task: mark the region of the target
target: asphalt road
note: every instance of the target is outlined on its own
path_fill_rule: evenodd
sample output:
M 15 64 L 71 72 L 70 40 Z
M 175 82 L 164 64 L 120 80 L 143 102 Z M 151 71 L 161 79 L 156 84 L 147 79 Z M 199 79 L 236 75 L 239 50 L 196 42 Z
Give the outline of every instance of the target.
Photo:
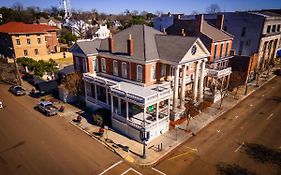
M 70 175 L 99 174 L 112 165 L 121 160 L 118 156 L 113 153 L 96 141 L 92 139 L 78 129 L 73 126 L 64 119 L 58 116 L 52 117 L 46 117 L 33 109 L 33 107 L 37 101 L 28 96 L 16 97 L 7 91 L 9 86 L 0 83 L 0 100 L 4 102 L 5 107 L 0 110 L 0 175 L 54 175 Z
M 158 164 L 155 168 L 167 174 L 184 175 L 203 175 L 222 174 L 225 172 L 235 172 L 244 171 L 253 172 L 260 175 L 273 175 L 281 173 L 280 169 L 281 167 L 281 128 L 281 77 L 277 77 L 250 96 L 230 111 L 215 121 L 181 146 L 177 148 L 171 154 Z M 275 153 L 279 151 L 279 153 L 275 154 L 275 158 L 264 159 L 268 155 L 268 149 L 274 149 Z M 280 163 L 272 163 L 269 161 L 272 159 L 278 159 Z M 253 147 L 253 144 L 257 144 L 257 147 Z M 266 161 L 261 163 L 262 158 Z

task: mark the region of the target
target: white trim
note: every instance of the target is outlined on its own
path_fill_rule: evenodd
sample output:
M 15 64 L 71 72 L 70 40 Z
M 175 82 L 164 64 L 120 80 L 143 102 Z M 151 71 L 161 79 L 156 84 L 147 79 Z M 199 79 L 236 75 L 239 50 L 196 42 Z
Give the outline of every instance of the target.
M 118 61 L 117 60 L 113 60 L 113 74 L 114 76 L 118 76 L 119 72 L 118 71 Z M 116 66 L 117 66 L 117 67 L 116 68 Z
M 143 66 L 141 65 L 137 65 L 137 69 L 136 72 L 137 76 L 136 77 L 136 81 L 142 82 L 143 80 Z M 141 68 L 141 74 L 139 74 L 138 69 Z
M 151 75 L 150 73 L 151 77 L 150 75 L 151 80 L 156 80 L 156 64 L 152 64 L 151 67 Z
M 106 59 L 105 58 L 101 58 L 101 71 L 105 73 L 106 73 Z
M 122 78 L 126 78 L 127 80 L 128 75 L 127 66 L 127 62 L 122 62 L 121 70 L 122 68 L 121 72 L 122 76 Z M 124 71 L 124 65 L 126 69 Z

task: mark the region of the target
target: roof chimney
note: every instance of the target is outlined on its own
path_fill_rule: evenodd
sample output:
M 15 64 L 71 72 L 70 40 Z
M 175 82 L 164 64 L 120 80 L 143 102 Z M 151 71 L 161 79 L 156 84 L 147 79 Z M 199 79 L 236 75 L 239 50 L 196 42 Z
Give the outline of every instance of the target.
M 224 15 L 222 14 L 218 14 L 217 16 L 216 23 L 216 27 L 220 30 L 222 30 L 224 21 Z
M 112 34 L 113 33 L 110 33 L 108 39 L 109 48 L 109 52 L 112 53 L 114 52 L 114 40 Z
M 134 42 L 132 38 L 132 36 L 133 35 L 129 34 L 129 37 L 127 41 L 127 49 L 129 56 L 133 56 L 134 52 Z
M 182 36 L 186 36 L 185 30 L 183 28 L 181 31 Z
M 198 25 L 199 32 L 203 31 L 202 30 L 204 17 L 203 14 L 198 14 L 200 15 L 195 15 L 195 19 Z

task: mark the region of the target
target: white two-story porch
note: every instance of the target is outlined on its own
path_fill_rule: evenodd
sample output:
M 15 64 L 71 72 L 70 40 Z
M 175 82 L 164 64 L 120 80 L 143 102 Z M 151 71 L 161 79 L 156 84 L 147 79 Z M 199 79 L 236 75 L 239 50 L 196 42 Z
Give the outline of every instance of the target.
M 170 83 L 157 84 L 145 87 L 123 81 L 115 81 L 98 75 L 85 73 L 83 78 L 85 83 L 86 101 L 87 107 L 94 109 L 101 107 L 111 110 L 111 114 L 112 128 L 125 135 L 137 141 L 142 141 L 140 136 L 144 136 L 148 142 L 169 130 L 170 100 L 172 92 L 170 87 Z

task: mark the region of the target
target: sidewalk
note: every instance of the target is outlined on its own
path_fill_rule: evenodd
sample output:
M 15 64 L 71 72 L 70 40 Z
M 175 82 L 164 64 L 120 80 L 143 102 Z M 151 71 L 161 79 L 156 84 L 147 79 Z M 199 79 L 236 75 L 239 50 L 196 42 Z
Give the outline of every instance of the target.
M 231 109 L 244 99 L 251 94 L 256 90 L 261 87 L 275 77 L 275 75 L 270 74 L 268 80 L 264 80 L 263 78 L 260 78 L 259 87 L 252 85 L 248 86 L 248 94 L 244 97 L 245 87 L 241 87 L 238 91 L 234 100 L 233 96 L 235 91 L 224 98 L 222 106 L 223 106 L 223 109 L 219 109 L 220 101 L 216 102 L 211 106 L 206 109 L 197 116 L 190 120 L 188 127 L 186 121 L 179 125 L 175 128 L 171 127 L 170 131 L 152 140 L 146 147 L 146 160 L 141 157 L 143 153 L 143 145 L 140 143 L 130 139 L 124 136 L 119 134 L 111 129 L 104 133 L 102 137 L 93 134 L 98 131 L 100 127 L 94 125 L 88 122 L 89 121 L 87 117 L 83 118 L 80 124 L 71 121 L 76 118 L 79 113 L 85 112 L 69 104 L 65 104 L 65 112 L 59 114 L 62 116 L 72 124 L 87 134 L 91 137 L 97 140 L 111 150 L 126 160 L 132 163 L 135 163 L 142 166 L 146 166 L 153 165 L 170 152 L 178 146 L 187 140 L 224 113 Z M 129 151 L 122 149 L 123 145 L 129 147 Z M 160 151 L 157 150 L 159 144 L 162 144 L 162 150 Z M 108 140 L 107 137 L 114 143 L 109 143 L 105 140 Z

